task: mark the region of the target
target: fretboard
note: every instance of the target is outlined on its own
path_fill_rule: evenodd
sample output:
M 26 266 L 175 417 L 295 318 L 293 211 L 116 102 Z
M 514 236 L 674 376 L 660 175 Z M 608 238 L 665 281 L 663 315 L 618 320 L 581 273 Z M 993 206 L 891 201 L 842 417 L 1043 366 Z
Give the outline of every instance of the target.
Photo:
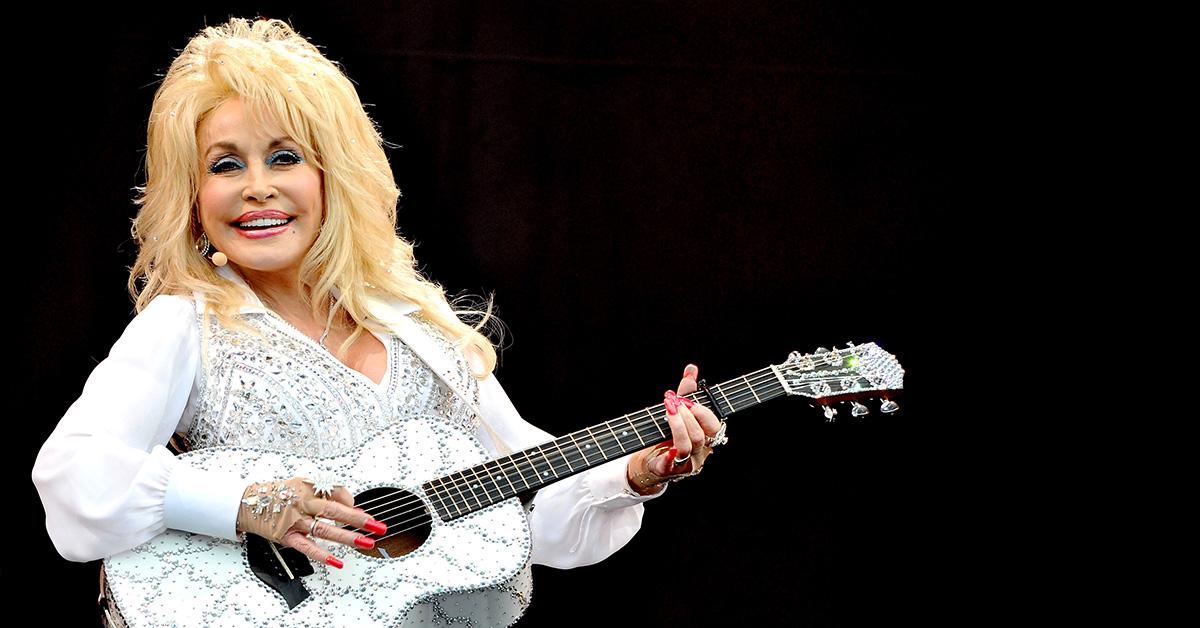
M 671 434 L 664 404 L 659 404 L 566 435 L 546 443 L 427 482 L 423 487 L 443 520 L 451 520 L 519 495 L 567 478 L 596 466 L 671 439 Z M 709 387 L 712 399 L 701 390 L 683 396 L 725 417 L 786 393 L 774 370 L 770 367 Z

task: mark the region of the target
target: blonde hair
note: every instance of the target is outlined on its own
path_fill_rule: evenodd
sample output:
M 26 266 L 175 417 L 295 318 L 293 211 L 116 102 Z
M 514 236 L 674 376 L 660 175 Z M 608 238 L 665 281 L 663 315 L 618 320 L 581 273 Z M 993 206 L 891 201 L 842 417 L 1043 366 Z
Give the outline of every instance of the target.
M 325 219 L 320 233 L 300 265 L 300 280 L 315 319 L 324 320 L 329 314 L 321 307 L 339 290 L 334 312 L 351 318 L 354 333 L 337 350 L 346 350 L 367 330 L 366 296 L 403 298 L 418 304 L 424 316 L 466 353 L 482 360 L 471 360 L 475 377 L 482 380 L 494 369 L 498 357 L 490 339 L 478 331 L 494 320 L 492 299 L 477 305 L 468 297 L 468 309 L 454 310 L 442 286 L 422 276 L 416 267 L 413 245 L 398 235 L 396 228 L 398 189 L 383 148 L 385 142 L 343 70 L 282 20 L 232 18 L 225 24 L 204 28 L 172 62 L 154 97 L 148 124 L 145 185 L 136 187 L 139 209 L 131 232 L 140 249 L 127 283 L 139 313 L 157 294 L 203 294 L 208 307 L 226 326 L 249 328 L 236 317 L 243 300 L 240 287 L 222 278 L 194 246 L 203 231 L 196 210 L 202 170 L 196 131 L 209 113 L 231 98 L 239 98 L 254 124 L 279 127 L 301 146 L 307 159 L 324 174 Z M 463 322 L 458 315 L 480 319 L 473 327 Z

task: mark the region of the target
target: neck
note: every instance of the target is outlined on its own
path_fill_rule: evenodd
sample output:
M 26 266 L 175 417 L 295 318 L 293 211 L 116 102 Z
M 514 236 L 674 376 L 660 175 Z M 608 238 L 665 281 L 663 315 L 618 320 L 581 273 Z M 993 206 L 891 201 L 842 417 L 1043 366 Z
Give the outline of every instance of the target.
M 431 497 L 443 520 L 449 521 L 511 497 L 535 490 L 604 463 L 671 439 L 671 430 L 665 407 L 659 404 L 567 435 L 537 446 L 426 483 L 423 488 Z M 787 393 L 781 377 L 771 366 L 733 380 L 710 386 L 711 397 L 700 391 L 681 396 L 708 407 L 720 416 L 728 416 Z
M 307 287 L 300 281 L 299 274 L 263 272 L 242 268 L 238 268 L 247 284 L 263 303 L 267 307 L 278 314 L 295 319 L 304 320 L 312 318 L 311 308 L 305 304 L 305 299 Z M 326 322 L 322 319 L 322 325 Z

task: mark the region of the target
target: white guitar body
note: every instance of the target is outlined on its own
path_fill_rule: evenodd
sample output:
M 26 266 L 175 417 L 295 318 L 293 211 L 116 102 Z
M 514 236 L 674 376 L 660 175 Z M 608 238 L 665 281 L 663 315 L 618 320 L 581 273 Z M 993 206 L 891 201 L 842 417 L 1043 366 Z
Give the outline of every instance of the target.
M 317 460 L 275 451 L 237 447 L 211 447 L 183 454 L 179 458 L 192 467 L 240 475 L 247 483 L 307 475 L 320 470 L 331 470 L 354 495 L 379 487 L 405 489 L 420 499 L 432 521 L 426 540 L 408 554 L 378 558 L 340 544 L 317 540 L 345 563 L 342 569 L 311 563 L 314 573 L 300 578 L 310 596 L 293 607 L 251 570 L 246 544 L 171 529 L 137 547 L 104 560 L 111 598 L 122 617 L 112 619 L 130 626 L 199 625 L 244 626 L 376 626 L 429 625 L 458 618 L 485 617 L 511 624 L 529 606 L 531 543 L 526 511 L 519 499 L 512 498 L 448 522 L 440 519 L 421 487 L 424 482 L 490 459 L 480 444 L 462 431 L 448 428 L 444 418 L 419 415 L 404 418 L 347 454 Z M 278 562 L 282 578 L 289 571 Z M 390 523 L 389 536 L 398 528 Z

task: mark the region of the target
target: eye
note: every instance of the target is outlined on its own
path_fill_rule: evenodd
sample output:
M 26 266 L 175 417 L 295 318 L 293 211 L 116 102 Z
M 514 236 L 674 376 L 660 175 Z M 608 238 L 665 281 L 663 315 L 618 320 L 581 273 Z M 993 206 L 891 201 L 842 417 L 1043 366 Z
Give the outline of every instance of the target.
M 290 165 L 294 165 L 303 163 L 303 159 L 295 152 L 290 150 L 283 150 L 276 153 L 272 156 L 271 164 Z M 283 160 L 281 164 L 280 163 L 281 158 Z
M 303 159 L 297 152 L 290 150 L 281 150 L 273 154 L 270 158 L 269 165 L 289 166 L 304 163 Z M 228 155 L 219 157 L 211 163 L 208 169 L 209 173 L 218 174 L 227 172 L 236 167 L 241 167 L 241 162 L 231 156 Z
M 230 170 L 225 166 L 241 166 L 240 162 L 230 157 L 224 156 L 218 158 L 209 165 L 208 172 L 215 174 L 219 174 Z

